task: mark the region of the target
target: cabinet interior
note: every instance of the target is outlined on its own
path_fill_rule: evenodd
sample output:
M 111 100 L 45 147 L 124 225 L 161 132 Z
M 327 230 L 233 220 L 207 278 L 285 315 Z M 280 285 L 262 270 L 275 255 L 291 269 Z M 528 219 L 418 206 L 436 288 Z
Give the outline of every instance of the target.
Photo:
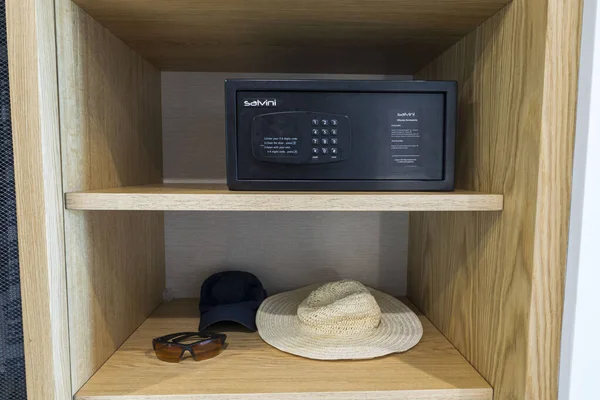
M 326 1 L 209 1 L 57 0 L 55 8 L 62 186 L 66 195 L 64 221 L 71 379 L 72 393 L 80 400 L 256 398 L 482 399 L 555 398 L 557 376 L 578 64 L 581 0 L 420 0 L 356 2 Z M 297 193 L 286 197 L 280 193 L 230 193 L 225 190 L 222 79 L 243 76 L 449 79 L 459 81 L 456 193 Z M 186 300 L 210 272 L 238 266 L 260 275 L 272 293 L 317 281 L 343 277 L 356 278 L 406 299 L 418 310 L 427 334 L 414 352 L 378 360 L 322 364 L 285 355 L 267 347 L 254 335 L 231 334 L 240 343 L 212 364 L 181 363 L 168 371 L 149 352 L 149 339 L 165 331 L 194 330 L 194 300 Z M 321 377 L 310 375 L 321 368 L 327 372 Z M 308 250 L 288 249 L 301 243 Z M 198 383 L 207 377 L 211 383 L 202 387 Z M 179 299 L 162 304 L 164 297 Z

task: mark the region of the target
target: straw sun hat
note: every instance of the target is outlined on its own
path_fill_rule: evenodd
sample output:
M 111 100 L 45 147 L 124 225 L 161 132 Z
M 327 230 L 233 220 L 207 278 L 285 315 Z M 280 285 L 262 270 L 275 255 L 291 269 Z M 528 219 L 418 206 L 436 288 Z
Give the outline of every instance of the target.
M 259 334 L 263 340 L 279 350 L 307 358 L 323 360 L 358 359 L 369 359 L 393 353 L 406 351 L 416 345 L 422 337 L 422 326 L 417 316 L 398 299 L 365 286 L 358 281 L 345 280 L 321 285 L 314 285 L 275 295 L 266 299 L 257 310 L 256 323 Z

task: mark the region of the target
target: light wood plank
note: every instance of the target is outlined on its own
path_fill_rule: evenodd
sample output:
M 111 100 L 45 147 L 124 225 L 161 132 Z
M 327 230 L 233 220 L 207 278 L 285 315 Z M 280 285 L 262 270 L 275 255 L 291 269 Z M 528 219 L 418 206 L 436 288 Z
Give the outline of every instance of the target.
M 27 394 L 29 400 L 67 400 L 71 394 L 69 359 L 68 324 L 63 225 L 63 201 L 61 181 L 60 148 L 56 68 L 56 56 L 53 3 L 40 0 L 6 0 L 6 7 L 10 88 L 16 189 L 20 273 Z
M 484 211 L 496 211 L 502 209 L 503 199 L 501 195 L 465 191 L 445 192 L 249 192 L 229 191 L 225 185 L 164 184 L 158 185 L 132 186 L 107 189 L 68 193 L 66 197 L 67 208 L 73 210 L 154 210 L 177 211 L 405 211 L 446 210 L 463 211 L 467 210 Z
M 415 76 L 424 79 L 454 79 L 459 81 L 459 126 L 457 146 L 457 187 L 505 194 L 503 213 L 411 213 L 409 252 L 409 296 L 494 388 L 496 400 L 552 400 L 557 398 L 558 362 L 570 188 L 581 5 L 579 0 L 516 0 Z
M 56 7 L 62 153 L 63 185 L 66 191 L 95 189 L 123 185 L 161 182 L 162 176 L 160 73 L 118 39 L 69 0 L 57 0 Z M 164 288 L 164 234 L 162 213 L 77 213 L 66 211 L 65 216 L 66 253 L 69 306 L 72 389 L 77 391 L 139 325 L 160 302 Z
M 242 0 L 206 1 L 174 0 L 75 0 L 82 8 L 156 66 L 168 70 L 192 70 L 234 72 L 396 73 L 412 73 L 458 40 L 507 4 L 510 0 L 373 0 L 369 1 L 271 0 L 246 1 Z
M 534 249 L 533 253 L 532 282 L 528 344 L 527 380 L 526 397 L 535 400 L 557 399 L 565 276 L 569 230 L 572 175 L 580 47 L 581 25 L 583 4 L 582 0 L 552 0 L 548 1 L 543 100 L 537 187 Z
M 76 395 L 76 400 L 146 400 L 157 399 L 168 400 L 257 399 L 288 400 L 311 399 L 353 399 L 402 400 L 417 399 L 492 400 L 492 389 L 444 337 L 421 315 L 424 331 L 423 339 L 416 347 L 405 353 L 392 355 L 374 360 L 326 362 L 306 359 L 284 353 L 265 344 L 256 333 L 228 332 L 229 347 L 218 357 L 204 362 L 195 362 L 188 360 L 178 364 L 166 364 L 156 359 L 151 348 L 151 338 L 173 332 L 195 330 L 198 322 L 197 300 L 176 300 L 162 306 L 141 326 Z

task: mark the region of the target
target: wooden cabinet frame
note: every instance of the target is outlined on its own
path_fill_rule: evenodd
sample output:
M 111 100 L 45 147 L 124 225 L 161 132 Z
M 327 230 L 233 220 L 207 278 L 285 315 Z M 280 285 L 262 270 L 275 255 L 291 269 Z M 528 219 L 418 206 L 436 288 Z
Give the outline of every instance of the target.
M 503 196 L 503 211 L 411 211 L 409 298 L 494 388 L 494 399 L 556 400 L 574 135 L 582 0 L 515 0 L 425 66 L 413 72 L 419 79 L 451 79 L 459 81 L 459 127 L 457 141 L 457 188 Z M 65 209 L 65 193 L 162 183 L 160 112 L 160 70 L 145 59 L 70 0 L 7 0 L 7 22 L 26 363 L 29 399 L 69 399 L 161 302 L 164 285 L 164 246 L 162 214 L 119 211 L 88 212 Z M 100 6 L 81 0 L 106 26 L 112 22 Z M 391 210 L 410 209 L 416 199 L 406 205 L 388 204 Z M 202 58 L 184 61 L 196 69 L 198 62 L 208 62 Z M 348 196 L 342 204 L 350 211 L 354 200 Z M 131 229 L 142 232 L 138 237 L 128 234 Z M 80 199 L 72 194 L 71 205 Z M 156 63 L 170 65 L 167 58 Z

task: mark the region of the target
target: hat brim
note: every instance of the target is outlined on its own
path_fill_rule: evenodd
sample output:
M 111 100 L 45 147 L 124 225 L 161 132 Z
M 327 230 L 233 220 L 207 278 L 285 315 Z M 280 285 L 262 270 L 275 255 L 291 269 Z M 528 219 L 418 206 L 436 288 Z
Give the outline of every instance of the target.
M 201 314 L 201 317 L 199 327 L 199 331 L 203 331 L 210 327 L 211 325 L 222 322 L 234 322 L 242 325 L 252 331 L 256 331 L 257 329 L 255 321 L 256 309 L 251 308 L 238 304 L 225 305 L 217 306 Z
M 415 346 L 421 340 L 423 333 L 422 325 L 417 315 L 398 299 L 370 288 L 370 292 L 375 298 L 382 312 L 381 321 L 378 327 L 367 333 L 356 335 L 344 336 L 318 335 L 312 332 L 305 330 L 297 316 L 297 309 L 301 302 L 314 290 L 321 285 L 312 285 L 307 287 L 275 295 L 268 298 L 261 304 L 256 315 L 256 325 L 260 336 L 265 342 L 282 351 L 307 358 L 322 360 L 363 359 L 375 358 L 393 353 L 404 352 Z

